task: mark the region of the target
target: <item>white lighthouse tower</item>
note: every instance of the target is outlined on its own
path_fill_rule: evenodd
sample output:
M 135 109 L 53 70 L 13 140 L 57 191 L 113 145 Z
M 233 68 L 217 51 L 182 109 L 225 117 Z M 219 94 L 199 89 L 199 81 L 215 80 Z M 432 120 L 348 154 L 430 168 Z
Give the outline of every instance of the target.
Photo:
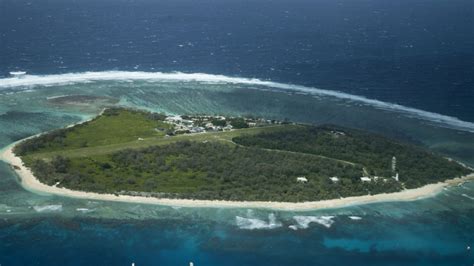
M 393 156 L 392 159 L 392 172 L 393 176 L 391 177 L 397 181 L 399 181 L 399 175 L 397 171 L 397 160 L 395 156 Z

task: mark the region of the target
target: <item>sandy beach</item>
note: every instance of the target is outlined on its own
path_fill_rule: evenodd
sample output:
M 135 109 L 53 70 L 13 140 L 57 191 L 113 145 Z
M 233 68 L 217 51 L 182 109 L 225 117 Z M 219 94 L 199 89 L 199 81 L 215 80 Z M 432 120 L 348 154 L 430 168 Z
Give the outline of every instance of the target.
M 27 190 L 38 193 L 42 193 L 58 195 L 67 197 L 87 199 L 135 203 L 165 205 L 169 206 L 190 207 L 229 208 L 261 208 L 292 211 L 298 211 L 335 208 L 379 202 L 398 201 L 411 201 L 434 196 L 441 191 L 445 187 L 454 185 L 474 179 L 474 174 L 459 178 L 452 179 L 414 189 L 410 189 L 399 192 L 360 196 L 337 199 L 308 202 L 293 203 L 289 202 L 237 201 L 205 200 L 171 199 L 147 197 L 106 194 L 78 191 L 46 185 L 40 182 L 27 167 L 25 167 L 20 157 L 16 156 L 13 152 L 14 143 L 4 149 L 0 155 L 0 159 L 11 165 L 13 169 L 19 177 L 21 181 L 21 185 Z

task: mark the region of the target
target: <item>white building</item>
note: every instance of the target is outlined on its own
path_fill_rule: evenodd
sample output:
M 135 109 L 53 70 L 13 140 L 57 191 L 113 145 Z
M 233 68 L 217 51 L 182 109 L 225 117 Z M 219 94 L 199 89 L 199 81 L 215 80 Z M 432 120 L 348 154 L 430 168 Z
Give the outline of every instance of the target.
M 202 127 L 194 127 L 190 129 L 189 128 L 190 133 L 199 133 L 204 132 L 204 128 Z
M 191 120 L 187 120 L 183 119 L 181 122 L 186 125 L 191 126 L 195 123 Z
M 335 183 L 339 181 L 339 178 L 337 177 L 330 177 L 329 179 L 333 182 Z
M 341 131 L 331 131 L 332 134 L 336 136 L 345 136 L 345 133 Z
M 362 177 L 359 179 L 363 182 L 370 182 L 373 180 L 371 178 L 367 177 Z
M 177 115 L 175 116 L 169 116 L 165 118 L 165 121 L 170 122 L 178 123 L 182 121 L 183 120 L 181 116 Z
M 308 181 L 309 180 L 305 177 L 298 177 L 296 178 L 297 182 L 303 183 L 307 183 Z

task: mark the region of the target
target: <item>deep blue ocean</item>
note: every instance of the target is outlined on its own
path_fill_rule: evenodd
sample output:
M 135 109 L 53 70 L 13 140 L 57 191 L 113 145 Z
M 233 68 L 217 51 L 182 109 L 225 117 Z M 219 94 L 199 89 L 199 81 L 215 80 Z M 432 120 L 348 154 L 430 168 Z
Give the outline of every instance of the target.
M 98 113 L 103 106 L 100 102 L 88 104 L 54 104 L 50 98 L 67 95 L 105 96 L 116 101 L 118 105 L 176 114 L 199 113 L 258 116 L 317 124 L 328 123 L 363 129 L 419 145 L 474 167 L 474 2 L 470 0 L 291 0 L 0 0 L 0 149 L 28 136 L 84 120 Z M 437 196 L 410 202 L 391 202 L 316 211 L 290 212 L 259 209 L 200 209 L 94 201 L 59 197 L 25 190 L 7 164 L 0 162 L 0 266 L 21 265 L 167 265 L 241 265 L 474 265 L 474 182 L 446 189 Z M 26 71 L 25 77 L 10 77 L 12 71 Z

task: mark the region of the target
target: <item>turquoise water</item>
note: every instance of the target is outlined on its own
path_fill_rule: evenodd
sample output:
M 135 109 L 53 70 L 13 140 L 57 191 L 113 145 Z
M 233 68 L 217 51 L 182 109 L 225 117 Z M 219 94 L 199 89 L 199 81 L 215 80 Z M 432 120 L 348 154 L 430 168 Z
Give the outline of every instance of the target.
M 0 162 L 0 265 L 130 265 L 133 261 L 139 265 L 187 265 L 191 261 L 198 265 L 473 265 L 474 253 L 467 248 L 474 245 L 474 183 L 448 188 L 436 197 L 412 202 L 381 203 L 328 210 L 301 212 L 284 212 L 260 209 L 176 208 L 164 206 L 103 202 L 36 194 L 23 189 L 7 165 Z M 366 129 L 430 148 L 474 166 L 474 125 L 453 118 L 385 104 L 378 104 L 365 99 L 325 94 L 312 88 L 263 84 L 259 82 L 227 82 L 221 77 L 214 80 L 188 80 L 178 76 L 173 80 L 124 78 L 124 80 L 73 80 L 61 75 L 62 83 L 50 82 L 41 86 L 30 77 L 25 77 L 20 86 L 6 86 L 7 80 L 0 80 L 0 143 L 2 147 L 22 138 L 83 120 L 98 113 L 103 106 L 91 104 L 85 105 L 57 105 L 48 101 L 48 97 L 83 94 L 106 96 L 117 99 L 119 105 L 170 113 L 206 113 L 240 115 L 249 114 L 308 123 L 331 123 Z
M 25 137 L 86 119 L 98 113 L 103 105 L 53 105 L 46 97 L 83 94 L 115 97 L 120 105 L 178 114 L 189 113 L 249 114 L 316 124 L 331 123 L 369 130 L 423 146 L 474 166 L 474 110 L 473 77 L 474 47 L 472 0 L 430 1 L 354 0 L 260 0 L 256 1 L 208 0 L 52 0 L 48 1 L 0 0 L 0 148 Z M 132 265 L 187 265 L 194 260 L 196 266 L 209 265 L 473 265 L 474 232 L 474 183 L 451 188 L 432 198 L 413 202 L 377 204 L 299 213 L 241 209 L 194 209 L 81 200 L 32 193 L 23 189 L 10 169 L 0 161 L 0 265 Z M 7 79 L 10 71 L 25 71 L 32 75 L 17 79 Z M 211 73 L 229 76 L 199 74 L 166 74 L 174 71 Z M 261 80 L 250 80 L 235 77 L 255 77 Z M 348 216 L 362 217 L 356 221 Z

